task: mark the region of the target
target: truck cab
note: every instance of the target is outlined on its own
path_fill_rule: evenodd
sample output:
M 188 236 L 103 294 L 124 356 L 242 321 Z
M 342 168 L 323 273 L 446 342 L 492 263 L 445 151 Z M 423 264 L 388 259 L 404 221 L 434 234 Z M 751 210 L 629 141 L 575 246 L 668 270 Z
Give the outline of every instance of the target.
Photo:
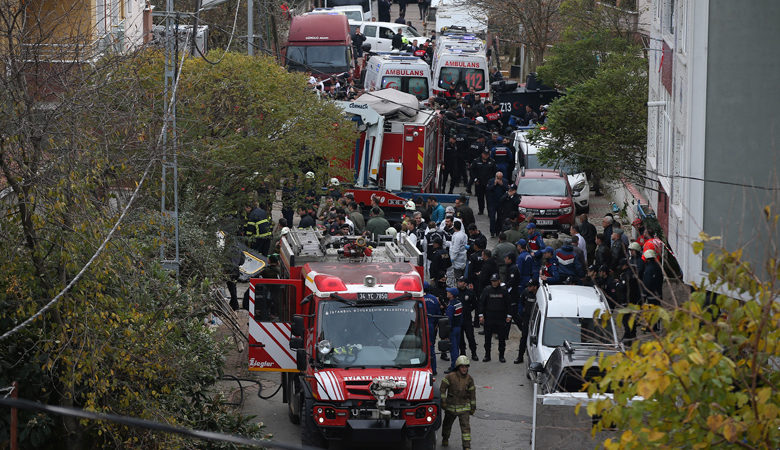
M 333 76 L 342 75 L 355 76 L 355 67 L 352 52 L 351 37 L 347 17 L 339 12 L 323 14 L 306 14 L 293 17 L 290 26 L 288 41 L 284 49 L 285 65 L 288 70 L 293 71 L 310 72 L 316 79 L 329 79 Z M 325 86 L 328 90 L 331 83 L 325 82 Z
M 331 440 L 370 442 L 375 441 L 411 440 L 414 448 L 435 448 L 435 432 L 441 424 L 440 397 L 430 366 L 431 359 L 427 321 L 423 297 L 422 270 L 422 253 L 405 239 L 371 242 L 360 236 L 323 236 L 319 231 L 294 229 L 282 238 L 280 255 L 283 279 L 251 279 L 250 312 L 253 319 L 262 318 L 255 328 L 250 322 L 250 370 L 275 370 L 283 372 L 283 398 L 288 403 L 290 420 L 301 425 L 302 444 L 322 448 Z M 266 307 L 265 302 L 278 311 L 268 322 L 257 312 Z M 258 291 L 285 286 L 270 297 L 257 296 Z

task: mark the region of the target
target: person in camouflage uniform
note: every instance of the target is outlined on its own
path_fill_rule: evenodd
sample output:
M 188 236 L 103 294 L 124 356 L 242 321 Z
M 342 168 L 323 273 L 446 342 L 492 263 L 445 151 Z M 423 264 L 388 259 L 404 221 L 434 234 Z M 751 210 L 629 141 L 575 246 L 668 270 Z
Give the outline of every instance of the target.
M 445 413 L 442 430 L 442 446 L 448 446 L 448 439 L 456 417 L 459 421 L 462 437 L 462 449 L 471 449 L 471 439 L 469 419 L 476 412 L 476 394 L 474 380 L 468 373 L 470 362 L 467 356 L 461 354 L 456 361 L 456 371 L 447 374 L 442 380 L 441 385 L 442 407 Z

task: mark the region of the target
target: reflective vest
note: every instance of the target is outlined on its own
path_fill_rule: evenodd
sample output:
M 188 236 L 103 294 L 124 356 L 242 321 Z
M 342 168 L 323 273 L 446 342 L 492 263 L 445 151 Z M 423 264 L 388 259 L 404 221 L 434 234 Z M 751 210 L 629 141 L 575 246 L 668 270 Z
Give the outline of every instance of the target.
M 265 228 L 270 231 L 261 233 L 261 227 L 270 223 L 268 218 L 255 222 L 246 222 L 246 229 L 245 234 L 251 239 L 261 239 L 270 237 L 273 234 L 269 227 Z

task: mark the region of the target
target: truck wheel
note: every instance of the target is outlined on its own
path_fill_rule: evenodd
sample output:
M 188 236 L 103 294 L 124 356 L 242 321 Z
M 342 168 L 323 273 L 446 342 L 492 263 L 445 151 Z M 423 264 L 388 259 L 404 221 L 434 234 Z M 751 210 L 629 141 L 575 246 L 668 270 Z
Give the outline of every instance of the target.
M 436 450 L 436 431 L 433 429 L 431 429 L 425 438 L 412 440 L 412 450 Z
M 313 399 L 308 398 L 304 400 L 304 407 L 301 411 L 301 420 L 302 424 L 301 435 L 301 439 L 302 445 L 318 448 L 328 448 L 328 441 L 323 436 L 315 424 L 313 417 Z
M 298 400 L 300 406 L 298 409 L 300 414 L 295 414 L 295 407 L 294 403 L 296 398 L 302 398 L 302 393 L 298 393 L 296 397 L 296 389 L 297 383 L 295 377 L 289 377 L 288 385 L 288 389 L 290 393 L 290 401 L 288 401 L 288 417 L 291 423 L 296 424 L 300 424 L 301 418 L 300 413 L 303 409 L 300 400 Z

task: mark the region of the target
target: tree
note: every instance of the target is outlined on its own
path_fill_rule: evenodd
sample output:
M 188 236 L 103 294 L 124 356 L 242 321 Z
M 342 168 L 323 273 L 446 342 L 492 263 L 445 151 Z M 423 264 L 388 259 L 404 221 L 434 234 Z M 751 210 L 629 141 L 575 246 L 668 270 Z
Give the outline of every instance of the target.
M 554 46 L 550 58 L 539 70 L 543 82 L 566 89 L 566 95 L 555 100 L 550 106 L 545 126 L 532 133 L 532 139 L 543 144 L 538 156 L 543 163 L 563 162 L 567 166 L 576 167 L 591 174 L 596 180 L 622 178 L 639 181 L 644 177 L 647 116 L 646 104 L 647 94 L 647 64 L 637 47 L 603 33 L 591 33 L 581 39 L 576 31 L 568 31 L 567 40 Z
M 520 40 L 530 47 L 533 57 L 530 63 L 530 70 L 534 71 L 544 60 L 547 48 L 557 40 L 560 22 L 559 8 L 564 0 L 475 0 L 469 3 L 483 9 L 491 19 L 491 28 L 501 33 L 501 35 L 511 40 L 518 32 L 518 24 L 522 26 Z
M 219 397 L 207 393 L 223 370 L 222 346 L 203 325 L 211 284 L 221 276 L 221 262 L 205 219 L 230 211 L 238 202 L 219 203 L 220 194 L 241 186 L 255 190 L 267 175 L 288 176 L 304 154 L 324 160 L 313 163 L 323 178 L 330 173 L 329 157 L 339 157 L 339 140 L 352 136 L 352 129 L 341 122 L 341 111 L 306 91 L 302 76 L 286 78 L 283 70 L 262 60 L 240 59 L 227 55 L 222 66 L 207 67 L 198 61 L 188 61 L 181 82 L 182 122 L 183 196 L 181 215 L 183 259 L 181 284 L 159 266 L 159 178 L 154 176 L 161 151 L 157 146 L 162 114 L 162 62 L 143 53 L 130 56 L 84 53 L 90 46 L 92 31 L 68 27 L 73 11 L 54 8 L 44 18 L 42 5 L 10 1 L 0 4 L 0 53 L 4 71 L 0 72 L 0 177 L 3 212 L 0 216 L 1 291 L 0 336 L 37 312 L 85 267 L 119 217 L 129 195 L 143 179 L 136 200 L 109 243 L 75 285 L 44 315 L 0 342 L 0 387 L 20 380 L 20 397 L 47 403 L 146 418 L 184 426 L 260 436 L 260 428 L 252 419 L 232 413 Z M 22 447 L 58 444 L 64 447 L 193 447 L 201 443 L 111 424 L 20 412 Z M 6 414 L 0 420 L 0 442 L 6 442 L 9 426 Z M 276 80 L 286 82 L 294 94 L 274 92 Z M 290 135 L 309 132 L 308 154 L 300 150 L 304 138 Z
M 595 418 L 594 433 L 609 427 L 617 427 L 620 437 L 604 441 L 605 448 L 691 447 L 696 448 L 777 448 L 779 441 L 780 374 L 777 364 L 780 353 L 780 290 L 777 283 L 780 273 L 775 242 L 768 242 L 770 251 L 764 264 L 767 276 L 760 278 L 756 269 L 742 260 L 742 250 L 728 251 L 722 248 L 712 251 L 706 259 L 711 272 L 696 288 L 689 301 L 670 311 L 647 304 L 640 309 L 634 306 L 616 311 L 618 315 L 629 314 L 636 323 L 646 327 L 660 320 L 662 333 L 653 331 L 647 340 L 635 343 L 625 353 L 608 357 L 598 363 L 605 373 L 587 386 L 589 394 L 613 392 L 613 397 L 605 397 L 588 405 L 587 413 Z M 702 235 L 702 241 L 692 244 L 697 254 L 717 239 Z M 779 217 L 767 206 L 765 213 L 770 229 L 776 229 Z M 644 400 L 627 402 L 639 395 Z

